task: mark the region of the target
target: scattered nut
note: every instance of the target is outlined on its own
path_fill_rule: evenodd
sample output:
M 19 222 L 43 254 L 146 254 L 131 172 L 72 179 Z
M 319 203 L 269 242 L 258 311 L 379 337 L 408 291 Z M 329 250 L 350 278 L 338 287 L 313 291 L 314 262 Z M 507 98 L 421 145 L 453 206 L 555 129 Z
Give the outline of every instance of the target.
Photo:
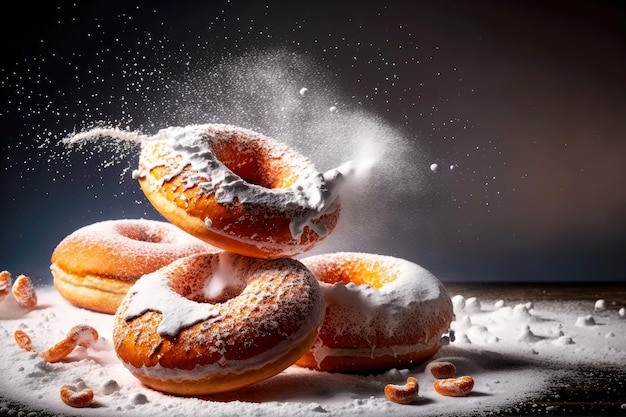
M 416 379 L 412 377 L 408 377 L 406 385 L 399 385 L 389 384 L 385 386 L 384 391 L 385 395 L 390 401 L 401 404 L 408 404 L 416 400 L 418 395 L 418 384 Z
M 4 300 L 5 297 L 9 294 L 12 280 L 11 275 L 8 271 L 1 271 L 0 274 L 0 302 Z
M 89 406 L 93 402 L 94 394 L 92 390 L 86 388 L 79 391 L 73 386 L 66 384 L 61 387 L 60 391 L 60 395 L 63 402 L 71 407 L 80 408 Z
M 474 384 L 474 379 L 470 376 L 463 376 L 458 378 L 438 379 L 434 382 L 434 388 L 436 392 L 443 396 L 458 397 L 466 396 L 472 391 Z
M 32 309 L 36 307 L 37 303 L 37 297 L 35 289 L 31 282 L 29 278 L 24 275 L 20 275 L 13 284 L 12 289 L 12 293 L 19 305 L 25 308 Z
M 39 356 L 47 362 L 58 362 L 70 354 L 77 346 L 88 347 L 98 340 L 98 333 L 93 327 L 86 325 L 78 325 L 71 328 L 65 339 L 59 342 L 46 350 L 39 353 Z
M 456 368 L 454 364 L 450 362 L 442 361 L 440 362 L 431 362 L 428 366 L 431 373 L 435 378 L 440 379 L 454 378 L 456 375 Z
M 32 352 L 32 344 L 31 339 L 27 333 L 22 330 L 18 329 L 14 332 L 14 338 L 19 347 L 24 350 L 28 352 Z

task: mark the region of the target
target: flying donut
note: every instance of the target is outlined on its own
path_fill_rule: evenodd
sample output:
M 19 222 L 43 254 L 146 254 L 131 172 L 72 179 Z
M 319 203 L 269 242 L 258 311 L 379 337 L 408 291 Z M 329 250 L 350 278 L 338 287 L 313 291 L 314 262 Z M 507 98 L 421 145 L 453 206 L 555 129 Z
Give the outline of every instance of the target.
M 299 261 L 291 258 L 270 260 L 243 256 L 225 252 L 195 255 L 180 259 L 153 273 L 144 276 L 131 288 L 114 317 L 113 342 L 118 356 L 129 371 L 144 384 L 156 390 L 172 394 L 190 396 L 207 395 L 237 389 L 277 374 L 292 364 L 308 350 L 317 337 L 317 330 L 323 318 L 324 304 L 318 281 Z
M 308 257 L 301 260 L 319 280 L 326 303 L 326 315 L 315 344 L 296 364 L 301 366 L 329 372 L 352 372 L 357 373 L 387 370 L 391 368 L 410 367 L 433 355 L 440 348 L 442 335 L 448 332 L 453 316 L 452 302 L 440 281 L 425 269 L 409 261 L 394 257 L 362 253 L 341 252 Z
M 168 223 L 154 220 L 136 219 L 121 219 L 104 221 L 85 226 L 75 231 L 66 237 L 57 245 L 51 257 L 51 268 L 54 286 L 63 297 L 77 306 L 105 313 L 114 313 L 125 294 L 138 278 L 147 273 L 152 272 L 170 263 L 176 259 L 196 253 L 220 251 L 218 249 L 188 234 Z
M 292 257 L 310 249 L 332 232 L 338 222 L 340 210 L 337 186 L 344 180 L 340 168 L 320 174 L 310 161 L 291 148 L 275 140 L 250 130 L 222 124 L 204 124 L 162 129 L 156 135 L 142 138 L 139 167 L 133 174 L 152 205 L 169 221 L 191 234 L 217 247 L 231 252 L 253 257 L 266 258 Z

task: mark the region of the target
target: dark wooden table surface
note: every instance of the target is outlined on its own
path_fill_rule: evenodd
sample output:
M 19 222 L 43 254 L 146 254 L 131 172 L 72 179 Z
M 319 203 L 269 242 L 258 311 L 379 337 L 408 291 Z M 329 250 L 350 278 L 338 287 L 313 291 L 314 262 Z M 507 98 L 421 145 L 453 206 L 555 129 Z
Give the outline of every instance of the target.
M 538 301 L 567 301 L 571 300 L 588 301 L 595 301 L 603 298 L 607 303 L 608 308 L 626 307 L 626 281 L 622 283 L 618 282 L 609 283 L 605 282 L 595 283 L 472 283 L 446 282 L 445 286 L 451 296 L 460 293 L 467 297 L 476 295 L 479 299 L 496 300 L 500 299 L 513 302 Z
M 576 370 L 575 377 L 554 381 L 552 390 L 522 404 L 518 404 L 509 411 L 500 412 L 496 415 L 509 416 L 547 415 L 552 416 L 626 416 L 626 364 L 618 364 L 609 368 L 600 368 L 580 364 Z M 626 305 L 626 283 L 615 283 L 445 283 L 451 296 L 461 294 L 467 297 L 473 296 L 483 300 L 495 301 L 500 299 L 514 303 L 546 301 L 586 301 L 594 303 L 600 299 L 604 299 L 608 310 L 618 310 Z

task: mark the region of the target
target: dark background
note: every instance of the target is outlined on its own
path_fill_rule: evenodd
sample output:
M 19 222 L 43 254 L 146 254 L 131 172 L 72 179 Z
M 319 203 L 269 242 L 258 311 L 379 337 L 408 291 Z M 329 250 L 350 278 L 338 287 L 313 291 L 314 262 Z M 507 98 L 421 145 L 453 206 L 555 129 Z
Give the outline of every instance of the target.
M 159 218 L 129 175 L 137 161 L 136 147 L 104 140 L 71 150 L 57 143 L 69 134 L 98 124 L 151 133 L 168 126 L 210 122 L 231 123 L 254 129 L 287 142 L 311 157 L 321 169 L 328 169 L 356 155 L 380 156 L 371 174 L 347 189 L 341 226 L 317 251 L 360 250 L 404 257 L 421 264 L 445 281 L 624 281 L 626 277 L 626 163 L 626 43 L 626 19 L 621 1 L 423 1 L 367 1 L 361 2 L 227 1 L 205 2 L 88 2 L 36 4 L 26 0 L 3 12 L 0 125 L 3 130 L 0 215 L 0 269 L 27 274 L 40 283 L 50 282 L 49 257 L 58 241 L 76 229 L 99 220 L 140 217 Z M 303 99 L 297 92 L 304 86 L 312 93 Z M 440 164 L 437 173 L 430 170 L 431 163 Z

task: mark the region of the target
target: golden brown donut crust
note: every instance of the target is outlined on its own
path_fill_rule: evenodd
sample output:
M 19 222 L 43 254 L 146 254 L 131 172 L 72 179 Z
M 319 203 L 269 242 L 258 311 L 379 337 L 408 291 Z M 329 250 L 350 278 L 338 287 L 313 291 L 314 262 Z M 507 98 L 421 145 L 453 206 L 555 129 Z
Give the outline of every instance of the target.
M 176 335 L 159 334 L 158 327 L 164 320 L 164 314 L 155 307 L 135 317 L 125 317 L 136 297 L 149 297 L 152 295 L 139 292 L 137 285 L 128 292 L 114 318 L 113 342 L 118 356 L 136 377 L 152 388 L 177 395 L 206 395 L 236 389 L 276 374 L 292 364 L 309 349 L 317 336 L 317 330 L 323 318 L 324 311 L 322 294 L 316 279 L 299 261 L 292 259 L 267 260 L 247 257 L 226 252 L 215 254 L 200 254 L 181 259 L 142 279 L 138 284 L 158 276 L 165 277 L 169 282 L 169 290 L 187 299 L 203 305 L 216 314 L 212 317 L 179 330 Z M 220 265 L 230 265 L 231 293 L 216 299 L 207 299 L 204 287 L 209 283 Z M 169 291 L 157 286 L 152 296 L 158 291 Z
M 53 283 L 56 289 L 62 296 L 73 304 L 80 307 L 95 311 L 111 314 L 115 312 L 121 301 L 134 282 L 134 281 L 123 280 L 112 278 L 100 277 L 93 275 L 80 276 L 69 273 L 62 269 L 57 264 L 52 264 L 51 269 L 53 276 Z
M 142 174 L 138 176 L 139 184 L 152 205 L 167 219 L 189 233 L 221 249 L 251 257 L 268 258 L 291 257 L 309 250 L 335 228 L 340 215 L 340 202 L 336 199 L 310 222 L 321 226 L 329 232 L 321 235 L 306 225 L 301 235 L 294 238 L 289 228 L 294 218 L 310 216 L 308 209 L 286 206 L 271 208 L 264 201 L 240 203 L 237 199 L 229 203 L 217 202 L 216 192 L 208 192 L 198 185 L 198 181 L 210 182 L 212 173 L 196 172 L 188 165 L 181 169 L 182 158 L 165 143 L 155 140 L 142 143 L 142 152 L 139 163 Z M 305 176 L 319 175 L 308 160 L 293 150 L 266 137 L 251 131 L 226 127 L 214 136 L 206 139 L 212 152 L 224 167 L 251 184 L 278 191 L 288 188 Z M 280 153 L 271 147 L 281 146 Z M 190 176 L 194 178 L 194 184 L 187 181 Z M 205 222 L 210 218 L 210 226 Z
M 326 301 L 325 319 L 320 329 L 318 339 L 311 350 L 296 362 L 297 365 L 325 371 L 349 372 L 353 373 L 377 371 L 398 367 L 408 367 L 413 366 L 433 355 L 441 346 L 441 336 L 448 331 L 454 316 L 451 301 L 442 284 L 427 271 L 417 265 L 399 258 L 363 253 L 342 252 L 308 257 L 301 260 L 320 282 Z M 370 296 L 358 296 L 366 293 Z
M 415 366 L 423 362 L 435 354 L 440 348 L 440 343 L 436 342 L 426 346 L 422 346 L 412 352 L 399 354 L 379 354 L 376 349 L 370 349 L 371 356 L 361 356 L 361 349 L 347 348 L 339 348 L 340 354 L 333 354 L 332 350 L 321 361 L 316 359 L 312 351 L 307 352 L 296 361 L 296 365 L 325 372 L 337 372 L 357 374 L 365 374 L 378 371 L 382 372 L 394 368 L 402 368 Z

